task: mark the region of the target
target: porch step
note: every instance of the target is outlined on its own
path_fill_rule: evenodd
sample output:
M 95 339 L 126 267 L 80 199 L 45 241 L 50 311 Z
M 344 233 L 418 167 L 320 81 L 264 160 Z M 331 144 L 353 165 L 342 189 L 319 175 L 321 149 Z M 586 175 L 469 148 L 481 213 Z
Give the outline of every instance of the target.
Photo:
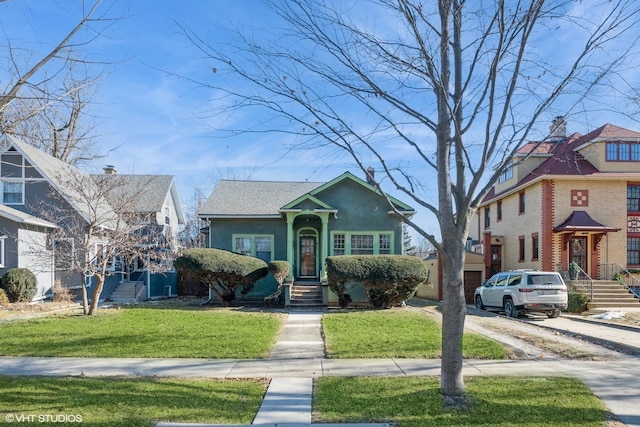
M 589 309 L 600 308 L 640 308 L 640 300 L 631 293 L 616 281 L 606 280 L 595 280 L 593 283 L 593 298 L 589 301 L 587 305 Z M 589 296 L 589 290 L 577 288 L 577 291 L 588 294 Z
M 290 308 L 303 308 L 324 307 L 322 291 L 322 285 L 318 282 L 294 282 L 291 289 L 290 298 Z
M 138 295 L 136 295 L 136 282 L 121 282 L 109 298 L 111 301 L 121 303 L 128 303 L 135 302 L 140 300 L 140 296 L 146 296 L 146 287 L 143 285 L 138 288 Z

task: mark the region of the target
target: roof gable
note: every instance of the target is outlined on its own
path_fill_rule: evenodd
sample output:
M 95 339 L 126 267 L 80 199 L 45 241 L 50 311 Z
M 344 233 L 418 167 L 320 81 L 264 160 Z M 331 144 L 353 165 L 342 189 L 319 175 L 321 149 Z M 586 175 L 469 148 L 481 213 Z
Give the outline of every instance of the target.
M 388 199 L 400 212 L 413 213 L 414 209 L 390 195 L 386 194 L 382 194 L 378 188 L 359 178 L 349 172 L 346 172 L 339 176 L 317 188 L 313 190 L 310 194 L 316 196 L 346 180 L 352 181 L 366 190 Z
M 90 175 L 69 164 L 62 161 L 10 135 L 5 135 L 11 147 L 24 156 L 31 165 L 72 207 L 85 221 L 90 222 L 92 217 L 98 217 L 103 219 L 102 223 L 107 227 L 111 227 L 117 216 L 111 207 L 106 202 L 93 207 L 89 205 L 91 194 L 96 194 L 97 190 Z

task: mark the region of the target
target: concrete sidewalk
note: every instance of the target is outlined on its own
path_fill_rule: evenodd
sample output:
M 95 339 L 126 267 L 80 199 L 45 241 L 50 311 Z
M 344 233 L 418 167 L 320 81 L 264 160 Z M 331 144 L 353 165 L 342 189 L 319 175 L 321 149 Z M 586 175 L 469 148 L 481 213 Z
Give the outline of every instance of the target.
M 227 378 L 271 378 L 270 386 L 253 425 L 288 427 L 310 426 L 311 421 L 311 401 L 313 378 L 327 376 L 440 376 L 440 361 L 431 359 L 362 359 L 352 360 L 324 358 L 324 346 L 319 344 L 321 340 L 321 312 L 294 312 L 289 313 L 287 322 L 270 358 L 265 360 L 149 359 L 117 359 L 87 358 L 0 357 L 0 375 L 85 376 L 142 376 Z M 640 426 L 640 381 L 636 381 L 640 368 L 640 358 L 630 357 L 614 361 L 583 361 L 535 359 L 531 360 L 464 360 L 463 376 L 494 375 L 523 376 L 564 376 L 578 378 L 586 384 L 620 420 L 630 426 Z M 389 427 L 383 424 L 349 424 L 350 427 L 361 426 Z M 157 426 L 184 426 L 188 424 L 160 423 Z M 323 424 L 312 424 L 317 427 Z

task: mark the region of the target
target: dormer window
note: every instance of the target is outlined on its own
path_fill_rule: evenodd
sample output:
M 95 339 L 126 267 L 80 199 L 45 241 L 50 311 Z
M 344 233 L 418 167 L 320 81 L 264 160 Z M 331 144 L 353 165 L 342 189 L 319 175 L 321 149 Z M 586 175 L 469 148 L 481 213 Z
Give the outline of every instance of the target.
M 640 161 L 640 143 L 633 143 L 627 142 L 618 141 L 614 142 L 606 142 L 606 161 L 628 161 L 635 162 Z
M 513 178 L 513 165 L 509 165 L 505 171 L 499 176 L 498 181 L 500 183 L 502 183 L 509 180 L 509 179 Z

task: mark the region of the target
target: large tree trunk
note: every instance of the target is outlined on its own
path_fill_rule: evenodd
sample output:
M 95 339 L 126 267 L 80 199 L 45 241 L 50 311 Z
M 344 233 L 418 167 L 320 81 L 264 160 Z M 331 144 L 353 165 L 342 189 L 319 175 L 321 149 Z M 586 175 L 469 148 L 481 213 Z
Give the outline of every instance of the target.
M 96 273 L 96 285 L 93 294 L 88 314 L 90 315 L 94 314 L 97 309 L 99 301 L 100 296 L 104 286 L 104 276 Z
M 465 390 L 462 372 L 463 359 L 462 350 L 462 342 L 466 309 L 463 281 L 464 271 L 465 249 L 463 242 L 458 238 L 456 232 L 456 236 L 443 236 L 443 245 L 445 250 L 440 253 L 443 265 L 443 270 L 442 341 L 441 382 L 441 390 L 447 406 L 459 406 L 464 404 Z

